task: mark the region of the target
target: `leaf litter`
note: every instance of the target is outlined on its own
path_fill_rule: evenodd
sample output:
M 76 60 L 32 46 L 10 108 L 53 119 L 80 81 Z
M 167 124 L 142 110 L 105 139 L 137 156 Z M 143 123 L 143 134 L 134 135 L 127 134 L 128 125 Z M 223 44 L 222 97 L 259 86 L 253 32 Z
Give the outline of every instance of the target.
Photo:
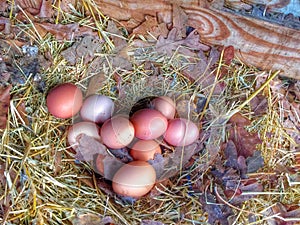
M 269 224 L 293 224 L 299 216 L 299 207 L 291 203 L 296 197 L 289 201 L 275 197 L 275 206 L 263 198 L 258 193 L 270 193 L 278 188 L 274 178 L 270 191 L 265 184 L 266 180 L 255 179 L 263 170 L 272 169 L 269 164 L 264 162 L 269 147 L 286 148 L 286 141 L 290 141 L 291 150 L 290 155 L 297 154 L 297 142 L 299 145 L 299 81 L 288 85 L 281 79 L 267 80 L 268 75 L 246 67 L 234 58 L 233 47 L 217 47 L 207 46 L 201 43 L 201 38 L 193 28 L 187 27 L 184 11 L 174 3 L 173 27 L 160 22 L 154 17 L 149 17 L 133 30 L 132 34 L 140 37 L 144 36 L 149 40 L 135 38 L 131 41 L 111 19 L 103 25 L 107 33 L 99 39 L 96 24 L 89 17 L 90 26 L 81 26 L 76 22 L 62 25 L 52 23 L 52 16 L 58 12 L 44 0 L 33 4 L 29 1 L 19 1 L 21 6 L 25 4 L 23 11 L 25 20 L 32 19 L 35 29 L 31 36 L 21 35 L 28 41 L 36 41 L 35 35 L 45 38 L 49 37 L 49 32 L 60 44 L 64 41 L 73 41 L 71 48 L 64 44 L 63 51 L 58 50 L 58 54 L 65 57 L 69 68 L 73 69 L 81 63 L 88 64 L 88 72 L 95 81 L 99 81 L 99 85 L 93 85 L 93 90 L 104 93 L 116 98 L 117 95 L 125 97 L 130 93 L 127 82 L 137 82 L 133 78 L 145 79 L 135 75 L 137 69 L 138 74 L 152 75 L 155 82 L 165 80 L 169 92 L 182 81 L 191 85 L 179 91 L 190 91 L 188 98 L 193 100 L 196 107 L 192 108 L 192 112 L 202 119 L 205 134 L 201 140 L 185 149 L 176 148 L 166 156 L 157 154 L 151 162 L 156 170 L 160 181 L 156 185 L 156 189 L 149 194 L 158 208 L 154 211 L 145 208 L 146 204 L 143 199 L 133 202 L 143 213 L 142 219 L 120 214 L 119 204 L 123 207 L 134 207 L 132 201 L 115 197 L 108 181 L 122 164 L 131 160 L 126 149 L 119 149 L 117 155 L 113 155 L 101 143 L 82 134 L 75 157 L 80 163 L 65 164 L 75 159 L 67 157 L 68 153 L 56 154 L 55 167 L 53 179 L 65 182 L 72 196 L 72 189 L 81 190 L 86 196 L 79 199 L 83 206 L 86 198 L 88 203 L 81 208 L 86 208 L 101 206 L 100 212 L 104 214 L 103 207 L 109 211 L 110 216 L 102 218 L 93 213 L 75 217 L 72 224 L 84 224 L 93 222 L 97 224 L 109 223 L 138 221 L 142 224 L 167 224 L 171 222 L 201 221 L 202 216 L 198 210 L 193 217 L 190 213 L 182 213 L 178 219 L 165 218 L 165 213 L 171 213 L 164 205 L 180 211 L 178 204 L 187 204 L 181 199 L 192 199 L 198 201 L 209 223 L 231 224 L 236 220 L 257 222 L 265 218 Z M 265 144 L 263 137 L 269 135 L 270 131 L 253 129 L 253 123 L 260 126 L 258 118 L 277 111 L 282 110 L 284 120 L 280 121 L 286 133 L 281 144 L 277 142 Z M 256 90 L 263 86 L 260 93 L 245 99 L 245 95 L 231 97 L 230 80 L 236 67 L 251 75 L 256 81 Z M 35 167 L 38 173 L 32 172 L 30 163 L 39 165 L 35 158 L 36 154 L 40 160 L 45 160 L 45 154 L 30 153 L 24 168 L 33 185 L 39 185 L 39 173 L 45 174 L 45 167 Z M 74 169 L 79 172 L 83 169 L 87 171 L 81 174 L 98 173 L 89 182 L 88 188 L 77 186 L 62 177 L 77 176 L 82 173 L 67 175 Z M 32 55 L 28 57 L 27 52 L 24 56 L 31 58 L 30 67 L 25 63 L 18 63 L 25 75 L 42 74 L 45 70 L 39 66 L 46 63 Z M 6 77 L 5 82 L 26 85 L 27 79 L 16 79 L 12 82 L 16 65 L 12 66 L 6 61 L 0 75 Z M 287 176 L 291 177 L 297 175 L 289 157 L 281 159 Z M 65 125 L 59 125 L 53 120 L 54 125 L 46 124 L 55 139 Z M 230 111 L 229 102 L 247 101 L 249 105 L 245 104 L 237 110 Z M 59 199 L 56 205 L 49 209 L 57 218 L 51 220 L 62 221 L 56 212 L 63 204 Z M 227 98 L 223 108 L 228 112 L 218 114 L 217 104 L 223 101 L 222 94 L 226 94 Z M 37 149 L 43 149 L 47 144 L 34 137 L 31 144 Z M 79 77 L 88 80 L 83 74 L 67 78 L 83 86 L 87 83 L 79 81 Z M 200 104 L 194 94 L 197 90 L 206 97 L 204 104 Z M 257 210 L 251 209 L 247 210 L 241 209 L 243 204 L 258 206 Z M 1 112 L 7 112 L 9 99 L 2 90 L 6 100 Z M 9 21 L 3 18 L 4 30 L 6 35 L 9 28 Z M 103 168 L 95 168 L 94 160 L 103 161 Z M 41 76 L 41 81 L 52 85 L 53 80 Z M 63 148 L 61 140 L 57 139 L 52 148 L 57 151 L 55 144 Z M 277 98 L 270 109 L 271 94 Z M 63 192 L 58 191 L 58 198 L 67 199 Z M 55 70 L 47 76 L 57 80 Z M 283 133 L 270 127 L 272 135 Z M 4 155 L 16 150 L 5 147 Z M 97 184 L 97 197 L 91 189 L 95 186 L 91 183 Z M 47 22 L 35 18 L 30 15 L 47 18 Z M 153 211 L 162 222 L 152 219 Z M 40 194 L 53 201 L 42 189 Z M 74 209 L 65 208 L 66 215 Z M 28 123 L 34 123 L 37 118 L 31 118 Z M 55 186 L 49 186 L 48 190 L 57 190 Z M 147 71 L 139 69 L 148 64 Z M 150 82 L 142 90 L 152 87 Z M 26 115 L 26 107 L 19 111 Z M 199 204 L 186 211 L 199 208 Z M 259 203 L 250 202 L 256 197 Z M 82 206 L 72 202 L 78 209 Z M 40 136 L 49 138 L 44 132 Z M 234 79 L 244 79 L 243 75 Z M 5 114 L 3 123 L 7 123 Z M 55 53 L 53 63 L 57 60 Z M 140 213 L 136 208 L 134 214 Z M 86 177 L 77 178 L 83 181 Z M 23 138 L 19 143 L 26 142 Z M 104 52 L 107 57 L 101 57 Z M 264 210 L 266 205 L 271 207 Z M 34 128 L 34 135 L 38 129 Z M 45 68 L 53 66 L 49 64 Z M 46 174 L 52 173 L 47 170 Z M 286 186 L 285 191 L 290 188 Z

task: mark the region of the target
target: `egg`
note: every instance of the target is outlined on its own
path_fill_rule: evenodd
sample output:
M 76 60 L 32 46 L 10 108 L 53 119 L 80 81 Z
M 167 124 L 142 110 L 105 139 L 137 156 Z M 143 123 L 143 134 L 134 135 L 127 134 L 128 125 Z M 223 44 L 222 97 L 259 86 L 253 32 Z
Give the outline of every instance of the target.
M 142 197 L 150 191 L 154 185 L 156 181 L 156 173 L 153 167 L 149 163 L 142 161 L 133 161 L 124 165 L 117 171 L 113 177 L 112 182 L 112 187 L 114 192 L 122 196 L 126 196 L 136 198 Z
M 84 134 L 94 138 L 99 141 L 101 140 L 100 135 L 100 129 L 95 123 L 91 122 L 81 122 L 74 124 L 68 129 L 68 133 L 67 138 L 69 145 L 75 150 L 78 145 L 79 144 L 77 139 L 79 138 L 81 134 Z
M 130 144 L 133 139 L 135 134 L 135 130 L 133 125 L 126 116 L 120 115 L 116 115 L 110 119 L 104 122 L 104 123 L 101 128 L 100 134 L 102 139 L 102 142 L 108 147 L 113 149 L 117 149 L 125 147 L 129 144 Z
M 97 123 L 102 123 L 111 117 L 113 113 L 114 109 L 114 103 L 109 97 L 102 95 L 95 94 L 88 97 L 83 101 L 83 103 L 82 107 L 80 111 L 81 118 L 86 121 L 89 121 Z
M 83 102 L 83 98 L 82 91 L 75 85 L 71 83 L 65 83 L 57 86 L 50 90 L 50 91 L 47 96 L 46 101 L 47 106 L 50 113 L 56 117 L 59 118 L 65 119 L 73 117 L 74 115 L 78 113 L 81 107 Z
M 163 116 L 159 111 L 152 109 L 141 109 L 134 113 L 131 118 L 131 122 L 132 122 L 135 129 L 135 136 L 140 139 L 144 140 L 148 140 L 155 139 L 163 135 L 167 128 L 168 124 L 167 118 Z
M 170 97 L 166 96 L 159 96 L 161 97 L 156 97 L 156 98 L 152 100 L 152 104 L 154 108 L 155 109 L 162 113 L 167 119 L 173 119 L 175 115 L 176 111 L 176 107 L 175 103 Z
M 147 161 L 154 158 L 155 153 L 161 153 L 161 149 L 159 143 L 158 143 L 154 140 L 139 140 L 131 147 L 130 154 L 133 158 L 135 160 Z
M 94 171 L 102 175 L 104 175 L 104 166 L 103 161 L 105 157 L 104 155 L 100 154 L 98 154 L 96 158 L 95 156 L 93 163 Z
M 168 127 L 164 135 L 164 140 L 169 144 L 175 146 L 184 146 L 192 144 L 195 141 L 199 138 L 199 130 L 196 124 L 189 120 L 182 118 L 175 118 L 177 119 L 170 120 L 168 126 Z

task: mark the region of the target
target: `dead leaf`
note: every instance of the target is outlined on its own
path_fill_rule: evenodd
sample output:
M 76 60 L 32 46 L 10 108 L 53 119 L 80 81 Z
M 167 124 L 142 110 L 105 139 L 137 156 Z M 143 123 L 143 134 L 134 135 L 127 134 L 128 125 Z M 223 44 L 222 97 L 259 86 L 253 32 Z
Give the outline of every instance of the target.
M 98 215 L 90 213 L 85 213 L 87 214 L 82 214 L 77 216 L 73 219 L 71 221 L 73 225 L 114 225 L 115 223 L 113 219 L 109 216 L 105 216 L 104 218 L 101 218 L 100 215 Z
M 256 172 L 261 168 L 264 166 L 264 160 L 261 154 L 261 151 L 256 150 L 256 152 L 255 150 L 253 156 L 251 156 L 246 159 L 247 169 L 247 173 L 252 173 Z
M 43 23 L 39 23 L 35 22 L 35 27 L 39 32 L 42 37 L 49 33 L 55 36 L 56 39 L 60 41 L 71 40 L 72 40 L 76 37 L 81 36 L 85 36 L 89 35 L 94 37 L 98 36 L 97 32 L 95 32 L 90 28 L 85 26 L 81 26 L 77 23 L 67 24 L 65 25 L 61 24 Z
M 64 58 L 72 65 L 75 65 L 79 60 L 80 62 L 83 58 L 84 65 L 90 62 L 95 56 L 95 54 L 101 52 L 103 41 L 98 38 L 100 37 L 88 35 L 84 37 L 79 41 L 75 42 L 72 46 L 68 48 L 61 53 Z M 100 66 L 102 65 L 97 65 Z
M 79 137 L 78 140 L 79 145 L 76 149 L 76 159 L 80 160 L 81 161 L 92 161 L 97 154 L 106 155 L 108 154 L 106 146 L 105 146 L 93 138 L 84 134 Z
M 180 46 L 182 47 L 183 46 L 191 49 L 194 51 L 201 51 L 199 50 L 205 51 L 209 51 L 210 47 L 201 43 L 200 44 L 199 34 L 197 34 L 196 30 L 195 30 L 188 35 L 185 39 L 178 39 L 178 29 L 174 28 L 169 32 L 167 39 L 163 38 L 165 37 L 159 36 L 159 37 L 155 47 L 158 53 L 165 54 L 169 56 L 170 57 L 172 56 L 174 51 Z
M 41 3 L 39 10 L 38 17 L 45 18 L 51 18 L 53 16 L 54 12 L 53 8 L 52 7 L 52 1 L 50 0 L 42 0 Z
M 262 115 L 266 113 L 268 109 L 268 104 L 267 99 L 264 95 L 260 94 L 256 95 L 250 102 L 250 103 L 253 113 L 258 116 Z
M 7 121 L 8 107 L 9 109 L 10 95 L 11 85 L 10 85 L 6 87 L 0 87 L 0 129 L 5 129 L 6 127 Z
M 4 17 L 0 17 L 0 31 L 4 33 L 5 34 L 10 34 L 11 32 L 11 23 L 9 19 Z M 2 7 L 1 9 L 3 9 Z
M 175 3 L 175 4 L 172 5 L 172 12 L 173 24 L 172 22 L 173 28 L 177 28 L 179 32 L 178 33 L 178 37 L 181 38 L 185 38 L 186 36 L 186 31 L 188 19 L 188 16 L 180 6 Z
M 158 28 L 158 23 L 156 17 L 151 16 L 147 15 L 145 17 L 145 21 L 138 26 L 139 27 L 134 28 L 131 35 L 145 35 L 149 38 L 147 38 L 148 40 L 152 37 L 149 35 L 147 35 L 149 31 L 153 36 L 154 34 L 154 37 L 157 37 L 161 34 L 159 33 L 156 34 L 152 31 L 154 31 L 157 26 Z
M 127 41 L 124 37 L 124 36 L 117 26 L 114 21 L 109 20 L 108 23 L 106 31 L 110 34 L 111 34 L 110 37 L 111 38 L 113 42 L 115 47 L 114 52 L 119 52 L 128 45 L 127 42 Z
M 40 8 L 42 4 L 43 0 L 36 0 L 38 1 L 32 0 L 16 0 L 15 3 L 16 6 L 18 6 L 28 13 L 30 13 L 32 15 L 38 15 L 40 11 Z
M 282 203 L 278 202 L 276 204 L 264 211 L 263 210 L 263 214 L 269 218 L 267 221 L 269 225 L 292 225 L 297 224 L 297 221 L 299 221 L 300 215 L 300 210 L 299 205 L 296 209 L 289 211 L 287 209 Z
M 213 194 L 209 193 L 206 193 L 202 195 L 199 200 L 203 206 L 204 211 L 208 214 L 208 223 L 211 224 L 216 224 L 229 225 L 228 218 L 229 216 L 233 214 L 232 209 L 226 205 L 219 204 L 216 200 L 216 198 Z
M 186 165 L 193 155 L 197 154 L 198 152 L 202 150 L 204 144 L 200 141 L 197 142 L 194 142 L 193 144 L 183 147 L 176 147 L 173 152 L 163 157 L 161 154 L 155 154 L 154 159 L 148 161 L 154 168 L 156 172 L 157 176 L 157 181 L 161 181 L 166 179 L 177 174 L 181 167 Z
M 66 13 L 70 13 L 73 12 L 72 9 L 71 5 L 72 6 L 75 8 L 76 4 L 76 0 L 65 0 L 63 1 L 55 1 L 55 7 L 59 8 L 62 11 Z
M 140 225 L 164 225 L 164 223 L 158 221 L 150 220 L 142 220 Z
M 87 90 L 85 94 L 85 96 L 88 96 L 93 94 L 98 93 L 98 92 L 105 84 L 106 78 L 104 72 L 100 71 L 102 72 L 97 73 L 93 76 L 91 78 L 89 81 L 89 84 Z M 90 67 L 88 70 L 89 71 L 91 71 Z M 94 74 L 90 72 L 89 74 Z
M 250 120 L 243 116 L 239 113 L 237 113 L 233 115 L 229 121 L 230 126 L 229 131 L 229 140 L 232 140 L 237 148 L 237 151 L 239 156 L 243 156 L 246 158 L 250 156 L 252 156 L 256 149 L 256 145 L 260 144 L 262 142 L 261 141 L 257 133 L 252 133 L 248 132 L 245 128 L 245 126 L 251 124 Z

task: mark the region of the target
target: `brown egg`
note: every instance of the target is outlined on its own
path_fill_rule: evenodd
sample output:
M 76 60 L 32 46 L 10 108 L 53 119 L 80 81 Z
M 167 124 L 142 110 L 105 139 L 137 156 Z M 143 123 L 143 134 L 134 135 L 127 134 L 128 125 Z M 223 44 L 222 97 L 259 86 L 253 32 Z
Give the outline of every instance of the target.
M 96 158 L 95 156 L 93 163 L 95 164 L 93 164 L 94 168 L 94 171 L 102 175 L 104 175 L 104 166 L 103 161 L 105 157 L 104 155 L 100 154 L 98 154 Z
M 84 100 L 82 107 L 80 111 L 80 114 L 83 120 L 89 121 L 97 123 L 102 123 L 104 122 L 112 116 L 114 109 L 114 102 L 108 97 L 103 95 L 99 95 L 95 94 L 88 97 Z
M 91 122 L 78 122 L 80 123 L 73 124 L 68 130 L 68 134 L 67 139 L 70 146 L 75 150 L 78 145 L 79 144 L 77 140 L 80 135 L 84 134 L 94 138 L 99 141 L 101 140 L 100 135 L 100 129 L 95 123 Z
M 164 135 L 164 140 L 171 145 L 176 146 L 184 146 L 192 144 L 195 141 L 199 138 L 199 130 L 196 124 L 191 121 L 188 120 L 183 118 L 175 118 L 177 119 L 170 120 L 169 123 L 167 130 Z
M 134 113 L 131 118 L 131 122 L 133 123 L 135 130 L 135 136 L 140 139 L 144 140 L 148 140 L 155 139 L 161 136 L 166 131 L 168 123 L 167 119 L 158 111 L 153 109 L 141 109 Z
M 147 161 L 154 158 L 154 154 L 157 153 L 161 153 L 161 149 L 159 144 L 154 140 L 138 140 L 132 147 L 130 151 L 130 154 L 133 158 L 135 160 Z
M 160 112 L 168 119 L 173 119 L 175 115 L 176 110 L 176 106 L 175 103 L 170 97 L 166 96 L 159 96 L 161 97 L 156 97 L 156 98 L 152 100 L 153 107 Z
M 149 163 L 142 161 L 133 161 L 127 164 L 126 164 L 119 169 L 114 176 L 112 182 L 112 186 L 114 191 L 118 194 L 123 196 L 127 196 L 131 197 L 138 198 L 145 195 L 151 190 L 154 185 L 156 181 L 156 173 L 153 167 Z
M 65 119 L 70 118 L 79 112 L 80 109 L 82 105 L 83 101 L 82 91 L 75 85 L 70 83 L 65 83 L 57 86 L 50 90 L 50 91 L 47 96 L 46 102 L 49 112 L 56 117 Z
M 101 128 L 101 132 L 100 133 L 102 140 L 103 143 L 108 147 L 113 149 L 117 149 L 122 148 L 130 144 L 134 137 L 135 131 L 133 124 L 126 117 L 121 115 L 117 115 L 106 121 L 104 123 Z

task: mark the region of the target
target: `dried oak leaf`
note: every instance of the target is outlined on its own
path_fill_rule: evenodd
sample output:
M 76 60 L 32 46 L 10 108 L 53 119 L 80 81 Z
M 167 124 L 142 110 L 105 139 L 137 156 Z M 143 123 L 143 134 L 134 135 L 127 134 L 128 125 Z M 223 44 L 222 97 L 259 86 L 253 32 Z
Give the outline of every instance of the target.
M 211 224 L 216 224 L 229 225 L 228 217 L 232 215 L 233 213 L 231 208 L 226 205 L 224 205 L 217 203 L 216 198 L 213 194 L 209 193 L 204 193 L 199 199 L 205 211 L 208 215 L 208 223 Z
M 293 209 L 288 211 L 286 206 L 279 202 L 274 205 L 263 212 L 263 214 L 269 218 L 267 221 L 269 225 L 293 225 L 298 224 L 297 221 L 299 222 L 300 214 L 300 209 L 298 205 L 295 209 Z
M 264 95 L 260 94 L 257 94 L 250 102 L 251 108 L 255 115 L 260 116 L 258 115 L 262 115 L 266 113 L 268 109 L 268 104 L 267 99 Z
M 68 24 L 64 25 L 62 24 L 42 23 L 35 23 L 35 29 L 37 29 L 39 34 L 43 37 L 44 36 L 48 33 L 50 33 L 55 36 L 56 39 L 60 41 L 69 40 L 71 40 L 79 36 L 84 36 L 88 35 L 93 36 L 98 36 L 97 32 L 95 32 L 90 28 L 85 26 L 81 26 L 77 23 Z
M 75 158 L 81 161 L 91 161 L 94 159 L 95 155 L 99 154 L 104 155 L 108 154 L 106 146 L 105 146 L 93 138 L 87 135 L 83 134 L 78 138 L 78 142 L 79 144 L 76 148 L 76 153 Z
M 77 216 L 73 219 L 71 221 L 72 224 L 75 225 L 111 225 L 115 224 L 114 220 L 111 217 L 107 216 L 103 218 L 102 218 L 98 215 L 90 213 L 85 213 L 87 214 L 82 214 Z
M 246 158 L 253 155 L 253 154 L 256 149 L 256 145 L 261 143 L 261 139 L 259 137 L 257 133 L 251 133 L 246 130 L 245 127 L 246 126 L 251 124 L 250 120 L 243 116 L 239 113 L 235 113 L 230 119 L 229 122 L 230 126 L 229 131 L 229 140 L 232 140 L 237 148 L 238 155 Z
M 62 56 L 72 65 L 74 65 L 83 58 L 84 65 L 88 63 L 94 58 L 95 54 L 101 52 L 101 50 L 103 42 L 104 41 L 100 40 L 98 36 L 94 36 L 88 35 L 84 37 L 79 41 L 74 43 L 72 46 L 61 52 Z
M 164 223 L 158 221 L 150 220 L 142 220 L 140 224 L 141 225 L 164 225 Z
M 165 54 L 169 56 L 170 57 L 172 56 L 174 51 L 180 46 L 183 46 L 191 49 L 195 51 L 207 51 L 211 48 L 210 47 L 201 43 L 200 42 L 199 35 L 195 30 L 189 34 L 186 38 L 182 39 L 178 39 L 178 30 L 177 28 L 173 28 L 169 33 L 167 38 L 165 39 L 164 37 L 160 36 L 159 37 L 155 47 L 158 53 Z
M 178 31 L 178 36 L 179 38 L 183 38 L 186 37 L 186 29 L 188 25 L 187 26 L 188 20 L 188 16 L 185 12 L 179 5 L 175 3 L 175 4 L 172 5 L 172 22 L 173 27 L 177 28 L 179 32 Z
M 52 1 L 48 0 L 37 0 L 39 1 L 31 0 L 16 0 L 15 3 L 16 6 L 18 6 L 24 10 L 32 15 L 37 16 L 43 18 L 51 18 L 54 12 L 53 8 L 52 7 Z
M 154 168 L 156 172 L 158 182 L 166 179 L 177 174 L 181 167 L 181 166 L 185 166 L 191 158 L 191 157 L 199 152 L 203 149 L 203 144 L 201 141 L 197 141 L 190 145 L 183 147 L 176 147 L 173 152 L 163 157 L 161 154 L 155 154 L 154 159 L 148 161 Z
M 261 154 L 261 151 L 256 150 L 256 152 L 255 150 L 253 156 L 251 156 L 246 159 L 247 169 L 247 173 L 252 173 L 256 172 L 261 168 L 264 166 L 264 160 Z
M 0 129 L 4 129 L 6 128 L 7 120 L 7 115 L 9 106 L 10 98 L 10 94 L 11 86 L 6 86 L 8 87 L 0 87 Z

